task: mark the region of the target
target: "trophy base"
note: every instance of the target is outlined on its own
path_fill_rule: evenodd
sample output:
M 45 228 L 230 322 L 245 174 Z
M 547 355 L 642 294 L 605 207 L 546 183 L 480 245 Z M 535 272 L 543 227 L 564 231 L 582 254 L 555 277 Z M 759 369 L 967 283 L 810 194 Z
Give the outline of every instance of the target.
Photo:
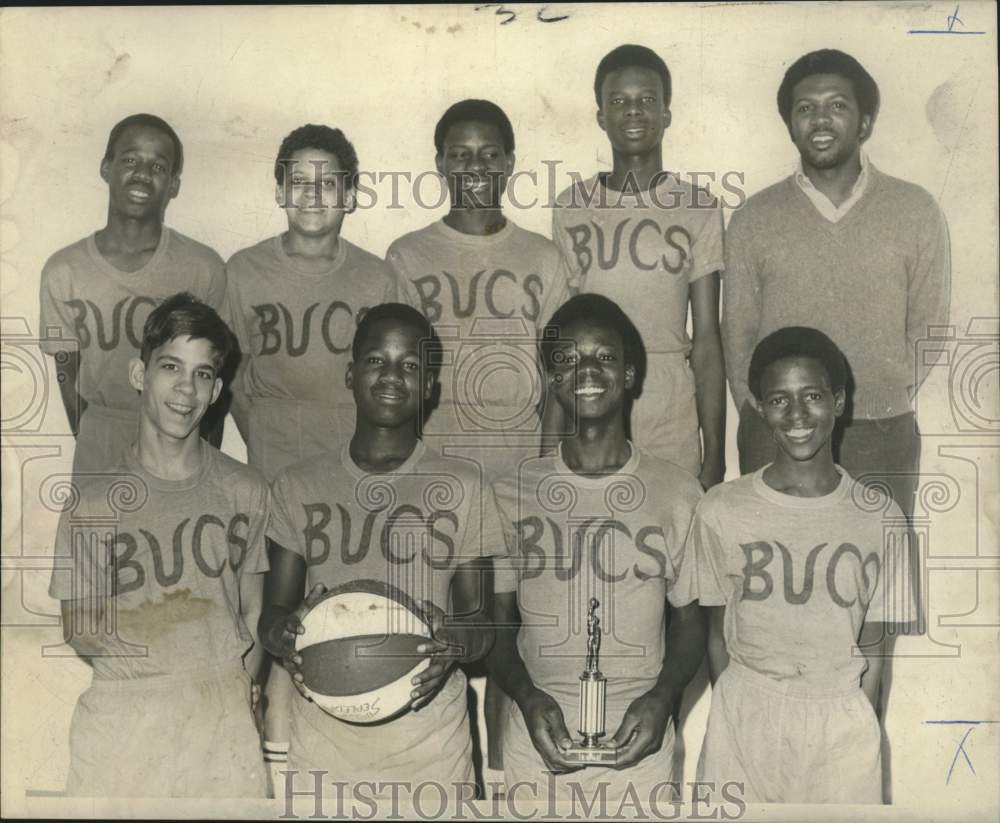
M 576 744 L 564 751 L 564 756 L 569 760 L 582 766 L 612 766 L 616 764 L 618 757 L 618 749 L 616 744 L 609 742 L 591 746 Z

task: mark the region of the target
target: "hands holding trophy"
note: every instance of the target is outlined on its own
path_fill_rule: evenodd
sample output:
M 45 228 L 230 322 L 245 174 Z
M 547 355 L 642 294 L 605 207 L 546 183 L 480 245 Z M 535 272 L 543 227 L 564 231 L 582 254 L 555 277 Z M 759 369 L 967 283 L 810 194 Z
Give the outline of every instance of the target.
M 591 598 L 587 621 L 587 654 L 585 668 L 580 677 L 580 690 L 579 731 L 583 740 L 566 750 L 566 758 L 582 766 L 593 765 L 613 765 L 617 762 L 618 748 L 615 742 L 598 740 L 605 735 L 606 679 L 599 669 L 599 655 L 601 639 L 600 618 L 596 615 L 600 604 L 596 598 Z

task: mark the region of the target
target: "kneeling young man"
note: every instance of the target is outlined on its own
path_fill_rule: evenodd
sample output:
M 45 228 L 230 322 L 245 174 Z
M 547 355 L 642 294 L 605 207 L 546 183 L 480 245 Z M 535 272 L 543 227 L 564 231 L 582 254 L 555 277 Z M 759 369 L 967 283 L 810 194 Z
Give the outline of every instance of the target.
M 494 487 L 513 562 L 497 570 L 497 642 L 488 660 L 491 674 L 514 701 L 503 737 L 505 777 L 508 789 L 523 781 L 537 786 L 537 797 L 545 797 L 551 779 L 560 798 L 620 797 L 631 789 L 645 800 L 660 785 L 666 802 L 671 775 L 674 733 L 670 709 L 704 657 L 705 629 L 682 548 L 702 489 L 694 476 L 626 440 L 624 403 L 633 383 L 641 338 L 619 306 L 602 296 L 590 294 L 573 297 L 553 315 L 540 341 L 550 394 L 574 423 L 575 434 L 562 440 L 555 452 L 525 464 L 517 475 L 497 480 Z M 578 766 L 565 754 L 579 717 L 579 677 L 588 659 L 588 614 L 592 598 L 599 602 L 599 664 L 607 679 L 606 729 L 619 748 L 616 767 L 590 767 L 566 776 Z
M 908 582 L 905 521 L 898 505 L 879 489 L 862 486 L 833 461 L 831 442 L 834 427 L 845 406 L 846 361 L 836 345 L 817 329 L 787 326 L 762 339 L 751 356 L 748 381 L 757 409 L 778 447 L 774 462 L 749 475 L 713 488 L 698 507 L 688 546 L 696 561 L 700 604 L 710 613 L 709 663 L 714 689 L 698 779 L 742 782 L 746 802 L 831 803 L 881 803 L 880 726 L 877 710 L 886 624 L 913 622 L 914 602 Z
M 266 780 L 253 713 L 252 660 L 259 658 L 251 632 L 258 620 L 266 558 L 263 538 L 269 510 L 268 485 L 256 471 L 227 457 L 199 437 L 199 423 L 223 387 L 219 373 L 230 351 L 231 334 L 214 310 L 185 293 L 167 299 L 150 314 L 143 331 L 141 356 L 130 363 L 129 382 L 139 394 L 138 439 L 105 474 L 77 477 L 77 497 L 61 518 L 50 595 L 61 600 L 65 640 L 93 667 L 93 681 L 75 708 L 70 735 L 69 795 L 97 797 L 266 797 Z
M 287 468 L 276 478 L 268 548 L 272 565 L 265 582 L 265 604 L 260 623 L 265 648 L 284 661 L 296 684 L 303 682 L 293 644 L 303 615 L 326 589 L 360 580 L 384 581 L 421 604 L 430 617 L 433 637 L 425 650 L 434 656 L 429 668 L 415 677 L 411 707 L 405 714 L 382 724 L 363 726 L 343 722 L 323 712 L 301 692 L 293 697 L 286 793 L 298 782 L 312 787 L 312 771 L 325 771 L 331 781 L 407 781 L 411 786 L 433 780 L 447 788 L 473 782 L 472 743 L 468 719 L 465 677 L 456 664 L 481 658 L 492 644 L 492 554 L 503 554 L 503 539 L 491 492 L 480 488 L 477 469 L 431 451 L 417 436 L 417 415 L 433 387 L 439 350 L 431 324 L 414 308 L 389 302 L 369 309 L 357 327 L 345 380 L 357 408 L 354 436 L 331 451 Z

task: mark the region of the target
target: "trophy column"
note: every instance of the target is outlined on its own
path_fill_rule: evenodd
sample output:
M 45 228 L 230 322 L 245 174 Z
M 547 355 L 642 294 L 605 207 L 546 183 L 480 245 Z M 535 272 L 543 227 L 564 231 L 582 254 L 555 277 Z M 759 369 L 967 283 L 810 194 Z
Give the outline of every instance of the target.
M 579 678 L 580 684 L 579 733 L 583 736 L 580 744 L 573 746 L 567 754 L 568 758 L 584 765 L 613 765 L 617 759 L 617 746 L 610 742 L 600 742 L 599 738 L 605 735 L 606 679 L 599 669 L 599 653 L 601 633 L 597 610 L 600 604 L 596 598 L 591 598 L 587 624 L 588 636 L 586 666 Z

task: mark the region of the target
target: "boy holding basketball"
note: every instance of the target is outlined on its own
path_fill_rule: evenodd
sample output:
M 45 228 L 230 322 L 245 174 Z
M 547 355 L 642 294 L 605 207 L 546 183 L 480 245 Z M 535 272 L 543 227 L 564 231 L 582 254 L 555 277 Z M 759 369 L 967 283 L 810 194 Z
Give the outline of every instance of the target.
M 183 290 L 219 309 L 225 298 L 225 273 L 222 261 L 212 249 L 163 225 L 166 208 L 179 191 L 184 160 L 182 143 L 169 123 L 152 114 L 136 114 L 122 120 L 112 128 L 99 170 L 109 192 L 106 225 L 96 233 L 51 255 L 41 273 L 40 318 L 44 351 L 55 357 L 61 395 L 71 431 L 76 438 L 73 468 L 75 474 L 99 471 L 116 463 L 123 448 L 133 441 L 140 402 L 128 379 L 130 361 L 139 354 L 144 322 L 154 307 L 165 298 Z M 205 427 L 217 446 L 221 441 L 223 415 L 209 415 Z
M 742 782 L 746 802 L 831 803 L 881 803 L 880 727 L 877 710 L 886 625 L 909 623 L 916 617 L 907 569 L 906 524 L 898 505 L 879 489 L 865 488 L 834 463 L 830 437 L 845 405 L 846 361 L 834 343 L 815 328 L 785 327 L 762 339 L 750 360 L 748 380 L 758 412 L 777 445 L 776 460 L 754 473 L 712 489 L 699 505 L 688 546 L 696 559 L 699 602 L 710 614 L 709 661 L 714 685 L 710 714 L 699 767 L 699 779 Z
M 513 562 L 496 570 L 497 641 L 488 660 L 491 674 L 514 701 L 504 732 L 504 770 L 508 788 L 524 780 L 544 793 L 545 771 L 552 771 L 557 798 L 620 798 L 631 787 L 643 797 L 671 777 L 674 733 L 670 710 L 704 657 L 705 626 L 697 605 L 684 540 L 702 491 L 695 477 L 627 440 L 624 402 L 633 385 L 642 339 L 620 308 L 602 295 L 586 294 L 574 297 L 553 315 L 540 342 L 550 392 L 574 427 L 555 452 L 523 465 L 520 471 L 493 484 Z M 579 718 L 579 680 L 592 647 L 599 645 L 599 667 L 607 677 L 606 738 L 619 746 L 616 766 L 595 766 L 583 770 L 566 754 Z M 599 643 L 588 643 L 588 615 L 592 598 L 598 600 Z
M 260 628 L 266 649 L 283 660 L 297 683 L 303 683 L 294 644 L 303 614 L 325 590 L 367 579 L 388 584 L 423 606 L 434 637 L 422 651 L 432 657 L 430 668 L 414 678 L 411 710 L 388 722 L 372 726 L 352 725 L 326 714 L 302 694 L 293 695 L 287 791 L 292 789 L 295 775 L 320 770 L 343 782 L 404 780 L 414 785 L 430 779 L 446 786 L 473 781 L 465 676 L 455 665 L 482 657 L 492 644 L 492 555 L 502 553 L 502 538 L 492 494 L 481 487 L 478 472 L 462 461 L 440 457 L 417 437 L 417 420 L 422 405 L 432 390 L 440 351 L 431 324 L 413 307 L 392 303 L 373 307 L 363 317 L 354 336 L 345 382 L 356 404 L 355 434 L 335 449 L 282 471 L 273 485 L 274 513 L 269 530 L 270 571 L 267 576 Z
M 93 683 L 76 704 L 70 735 L 70 765 L 67 794 L 94 797 L 265 797 L 266 781 L 253 712 L 252 679 L 258 655 L 252 634 L 260 612 L 263 576 L 267 564 L 263 538 L 269 510 L 269 490 L 258 472 L 224 455 L 199 437 L 198 425 L 223 388 L 220 371 L 230 351 L 231 333 L 212 308 L 185 294 L 177 294 L 159 305 L 145 322 L 140 355 L 129 364 L 128 383 L 139 393 L 138 436 L 108 473 L 78 480 L 78 493 L 61 516 L 50 594 L 61 601 L 65 640 L 93 669 Z

